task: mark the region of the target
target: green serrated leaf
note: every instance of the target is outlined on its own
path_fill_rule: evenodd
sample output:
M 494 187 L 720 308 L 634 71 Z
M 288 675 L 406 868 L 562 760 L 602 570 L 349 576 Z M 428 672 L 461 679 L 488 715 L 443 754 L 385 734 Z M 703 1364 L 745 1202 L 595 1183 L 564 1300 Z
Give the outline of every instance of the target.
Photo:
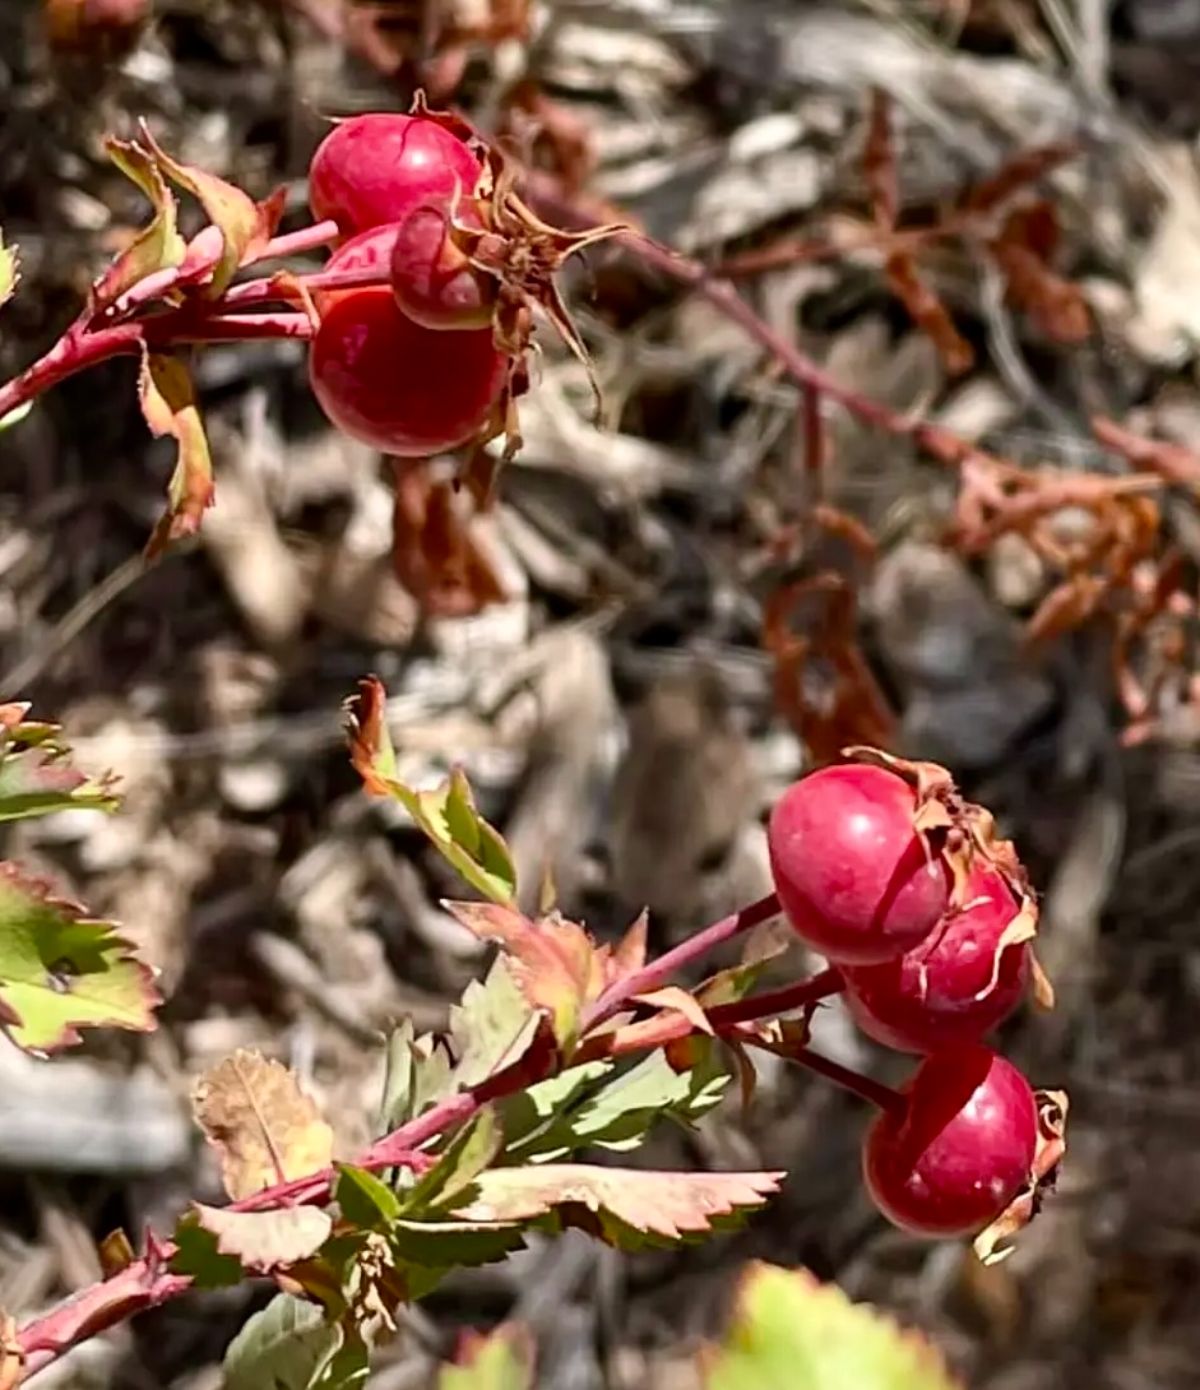
M 144 355 L 139 381 L 139 398 L 144 418 L 154 437 L 173 436 L 178 446 L 177 461 L 168 486 L 168 506 L 153 533 L 145 551 L 149 559 L 161 554 L 170 543 L 194 534 L 199 529 L 206 509 L 213 504 L 214 491 L 211 455 L 190 372 L 179 356 L 151 352 Z
M 345 1343 L 341 1326 L 327 1322 L 319 1306 L 285 1294 L 277 1296 L 266 1308 L 251 1317 L 228 1348 L 223 1364 L 224 1390 L 317 1390 L 335 1390 L 336 1383 L 324 1378 Z
M 413 1104 L 416 1076 L 416 1060 L 414 1054 L 415 1028 L 411 1017 L 406 1017 L 391 1033 L 386 1043 L 384 1084 L 376 1135 L 388 1133 L 410 1120 L 414 1116 Z
M 109 812 L 118 805 L 111 778 L 91 778 L 74 765 L 70 748 L 60 739 L 60 726 L 24 718 L 29 708 L 26 704 L 0 705 L 0 821 L 37 817 L 67 809 L 90 809 Z
M 437 1390 L 533 1390 L 535 1365 L 534 1340 L 526 1328 L 510 1324 L 496 1329 L 485 1336 L 476 1335 L 466 1338 L 459 1352 L 456 1364 L 443 1367 L 439 1377 Z
M 28 876 L 15 864 L 0 862 L 0 1027 L 20 1048 L 48 1053 L 77 1043 L 80 1028 L 106 1026 L 146 1032 L 156 1027 L 154 1012 L 160 1001 L 151 970 L 135 958 L 131 944 L 117 934 L 113 923 L 87 918 L 80 905 L 54 897 L 48 884 Z
M 220 1252 L 216 1235 L 200 1227 L 194 1214 L 190 1214 L 181 1219 L 175 1234 L 177 1249 L 170 1262 L 171 1269 L 174 1273 L 191 1277 L 198 1288 L 212 1289 L 237 1285 L 246 1275 L 239 1258 Z
M 565 1147 L 560 1147 L 558 1141 L 547 1137 L 556 1124 L 564 1122 L 564 1134 L 570 1136 L 568 1114 L 585 1093 L 595 1089 L 598 1083 L 614 1071 L 615 1063 L 609 1060 L 599 1060 L 568 1068 L 558 1074 L 504 1099 L 500 1104 L 501 1123 L 506 1137 L 505 1153 L 524 1161 L 538 1161 L 540 1157 L 557 1157 L 571 1151 L 569 1137 Z
M 502 836 L 477 812 L 465 775 L 458 768 L 438 788 L 418 791 L 397 779 L 397 763 L 385 720 L 386 692 L 375 677 L 360 682 L 360 690 L 347 707 L 352 762 L 370 792 L 391 797 L 402 804 L 438 850 L 467 882 L 492 901 L 511 905 L 516 897 L 515 866 Z
M 564 1156 L 590 1146 L 626 1153 L 639 1147 L 652 1127 L 666 1115 L 682 1123 L 693 1123 L 719 1103 L 731 1079 L 711 1041 L 697 1040 L 701 1062 L 681 1074 L 671 1067 L 661 1050 L 617 1071 L 608 1081 L 588 1091 L 568 1110 L 559 1114 L 536 1141 L 527 1143 L 520 1151 L 523 1161 L 541 1161 Z
M 469 982 L 460 1003 L 450 1009 L 450 1031 L 458 1061 L 455 1070 L 455 1082 L 461 1090 L 472 1087 L 519 1060 L 528 1049 L 538 1031 L 538 1016 L 518 986 L 506 959 L 498 955 L 484 981 Z
M 392 1222 L 400 1215 L 402 1208 L 400 1200 L 394 1191 L 369 1171 L 349 1165 L 339 1164 L 335 1196 L 343 1217 L 357 1227 L 370 1230 Z
M 0 308 L 12 297 L 19 279 L 19 259 L 16 247 L 4 245 L 2 235 L 0 235 Z
M 502 1259 L 525 1244 L 520 1224 L 455 1221 L 419 1221 L 399 1220 L 391 1226 L 389 1238 L 398 1260 L 408 1265 L 441 1270 L 488 1264 Z
M 492 1162 L 503 1147 L 503 1135 L 495 1106 L 486 1106 L 477 1112 L 454 1136 L 439 1157 L 437 1163 L 403 1196 L 402 1205 L 405 1214 L 420 1213 L 436 1205 L 443 1206 L 470 1186 L 481 1172 Z
M 154 215 L 151 221 L 116 259 L 93 287 L 91 301 L 94 310 L 109 306 L 135 285 L 155 271 L 181 265 L 187 248 L 177 226 L 177 204 L 151 155 L 138 144 L 110 138 L 105 143 L 110 157 L 120 170 L 140 187 L 152 204 Z
M 865 1305 L 853 1305 L 837 1286 L 822 1285 L 805 1270 L 790 1271 L 761 1263 L 752 1265 L 741 1279 L 731 1325 L 721 1345 L 705 1358 L 705 1390 L 829 1390 L 843 1386 L 861 1390 L 961 1390 L 934 1347 L 918 1334 L 902 1331 L 895 1323 Z

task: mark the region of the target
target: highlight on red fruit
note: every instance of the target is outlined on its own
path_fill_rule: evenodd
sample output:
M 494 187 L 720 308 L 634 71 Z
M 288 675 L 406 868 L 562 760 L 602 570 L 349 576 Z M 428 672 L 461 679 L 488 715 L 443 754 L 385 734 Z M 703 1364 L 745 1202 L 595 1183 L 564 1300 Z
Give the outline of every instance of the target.
M 918 796 L 902 776 L 878 766 L 853 763 L 822 768 L 793 784 L 774 806 L 767 831 L 775 887 L 785 914 L 798 934 L 835 964 L 874 964 L 898 958 L 925 939 L 947 911 L 952 878 L 946 862 L 914 828 Z
M 923 942 L 897 960 L 869 966 L 846 966 L 842 969 L 847 1007 L 863 1031 L 884 1045 L 904 1051 L 928 1052 L 981 1039 L 1012 1013 L 1024 993 L 1030 978 L 1030 947 L 1027 940 L 1004 940 L 1022 908 L 1004 876 L 988 862 L 978 859 L 968 875 L 963 908 L 951 911 Z
M 468 201 L 482 173 L 482 165 L 468 146 L 441 122 L 427 114 L 365 113 L 340 122 L 320 144 L 309 167 L 309 200 L 317 219 L 333 219 L 347 236 L 388 223 L 399 223 L 419 205 Z
M 413 210 L 399 223 L 391 257 L 390 269 L 393 291 L 400 307 L 412 320 L 430 329 L 446 330 L 482 327 L 491 323 L 496 303 L 498 280 L 475 267 L 455 239 L 453 220 L 465 217 L 478 226 L 478 218 L 469 205 L 452 213 L 448 206 L 424 205 Z
M 883 1112 L 869 1128 L 863 1148 L 863 1171 L 868 1190 L 881 1212 L 899 1228 L 926 1237 L 949 1237 L 976 1233 L 996 1219 L 1031 1181 L 1038 1141 L 1037 1100 L 1020 1070 L 986 1047 L 975 1045 L 936 1053 L 924 1059 L 903 1090 L 904 1109 Z
M 439 333 L 419 326 L 401 312 L 388 286 L 326 292 L 317 301 L 323 317 L 310 347 L 309 372 L 313 392 L 330 421 L 346 434 L 384 452 L 402 457 L 422 457 L 453 448 L 477 436 L 493 415 L 508 378 L 508 358 L 496 349 L 490 329 Z M 329 271 L 385 265 L 395 229 L 379 228 L 354 238 L 332 256 L 326 267 Z

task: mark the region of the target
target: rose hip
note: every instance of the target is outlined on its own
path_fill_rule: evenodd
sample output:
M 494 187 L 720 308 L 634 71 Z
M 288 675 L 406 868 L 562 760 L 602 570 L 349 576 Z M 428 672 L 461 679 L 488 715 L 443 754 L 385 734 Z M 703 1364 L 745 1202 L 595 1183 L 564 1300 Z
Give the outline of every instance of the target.
M 794 783 L 774 806 L 768 829 L 768 843 L 776 891 L 795 932 L 835 964 L 871 964 L 896 959 L 926 938 L 947 909 L 950 886 L 949 868 L 914 829 L 917 796 L 908 782 L 897 774 L 873 765 L 849 764 L 824 768 Z
M 421 204 L 469 200 L 481 175 L 481 165 L 466 144 L 430 116 L 393 113 L 368 113 L 342 121 L 326 137 L 313 156 L 309 171 L 309 201 L 317 219 L 335 219 L 345 235 L 401 220 Z
M 1014 942 L 1001 947 L 1001 937 L 1018 912 L 1018 904 L 1004 876 L 986 862 L 978 861 L 969 875 L 963 909 L 950 912 L 922 943 L 897 960 L 869 966 L 846 966 L 842 969 L 847 1007 L 863 1030 L 882 1044 L 905 1051 L 929 1052 L 961 1043 L 978 1041 L 1014 1011 L 1028 983 L 1030 970 L 1028 942 Z
M 399 224 L 390 262 L 391 283 L 399 307 L 416 322 L 430 329 L 446 330 L 484 327 L 491 323 L 496 299 L 497 280 L 473 266 L 467 254 L 456 244 L 452 232 L 451 214 L 448 208 L 426 205 L 414 209 Z M 477 223 L 468 206 L 458 216 Z
M 959 1236 L 979 1231 L 997 1217 L 1030 1180 L 1037 1144 L 1038 1127 L 1036 1098 L 1023 1075 L 1005 1059 L 978 1045 L 933 1054 L 924 1060 L 902 1091 L 906 1102 L 901 1112 L 883 1112 L 868 1130 L 863 1151 L 864 1178 L 875 1204 L 896 1226 L 915 1234 L 934 1237 Z

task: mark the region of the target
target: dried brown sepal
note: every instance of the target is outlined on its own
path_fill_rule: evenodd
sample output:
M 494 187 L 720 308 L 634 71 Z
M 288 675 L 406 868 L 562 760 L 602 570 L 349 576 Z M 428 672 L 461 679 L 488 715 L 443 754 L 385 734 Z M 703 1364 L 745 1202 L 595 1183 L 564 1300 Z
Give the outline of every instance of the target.
M 1006 1259 L 1012 1252 L 1011 1239 L 1038 1214 L 1046 1193 L 1053 1190 L 1059 1168 L 1066 1151 L 1066 1120 L 1069 1104 L 1065 1091 L 1042 1090 L 1035 1093 L 1038 1110 L 1038 1142 L 1028 1184 L 1009 1205 L 973 1242 L 975 1255 L 985 1264 L 994 1264 Z
M 102 1271 L 106 1280 L 119 1273 L 133 1263 L 136 1257 L 135 1252 L 125 1231 L 119 1228 L 112 1231 L 99 1243 L 98 1250 Z

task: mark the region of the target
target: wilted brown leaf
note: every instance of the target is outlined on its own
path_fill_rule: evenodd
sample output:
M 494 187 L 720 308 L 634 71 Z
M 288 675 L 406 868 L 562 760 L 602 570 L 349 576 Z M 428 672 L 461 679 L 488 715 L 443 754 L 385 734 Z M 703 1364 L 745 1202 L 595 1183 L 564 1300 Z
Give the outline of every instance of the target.
M 178 459 L 168 486 L 168 508 L 155 529 L 146 549 L 147 558 L 158 556 L 171 542 L 193 534 L 199 529 L 204 512 L 212 503 L 214 493 L 211 457 L 190 374 L 182 359 L 168 354 L 145 353 L 139 383 L 139 398 L 144 416 L 151 431 L 157 437 L 171 435 L 178 443 Z
M 914 258 L 906 253 L 897 253 L 887 257 L 885 273 L 889 285 L 915 322 L 936 347 L 947 372 L 958 376 L 971 368 L 974 362 L 974 352 L 971 346 L 959 333 L 948 311 L 936 294 L 921 278 Z
M 188 1219 L 215 1238 L 218 1254 L 235 1257 L 248 1273 L 267 1274 L 312 1256 L 330 1235 L 334 1223 L 328 1212 L 313 1206 L 301 1206 L 256 1212 L 239 1212 L 192 1202 Z
M 333 1133 L 292 1073 L 280 1063 L 253 1051 L 239 1050 L 199 1079 L 193 1094 L 193 1109 L 197 1122 L 220 1153 L 222 1176 L 228 1195 L 237 1201 L 275 1184 L 305 1176 L 327 1168 L 332 1160 Z

